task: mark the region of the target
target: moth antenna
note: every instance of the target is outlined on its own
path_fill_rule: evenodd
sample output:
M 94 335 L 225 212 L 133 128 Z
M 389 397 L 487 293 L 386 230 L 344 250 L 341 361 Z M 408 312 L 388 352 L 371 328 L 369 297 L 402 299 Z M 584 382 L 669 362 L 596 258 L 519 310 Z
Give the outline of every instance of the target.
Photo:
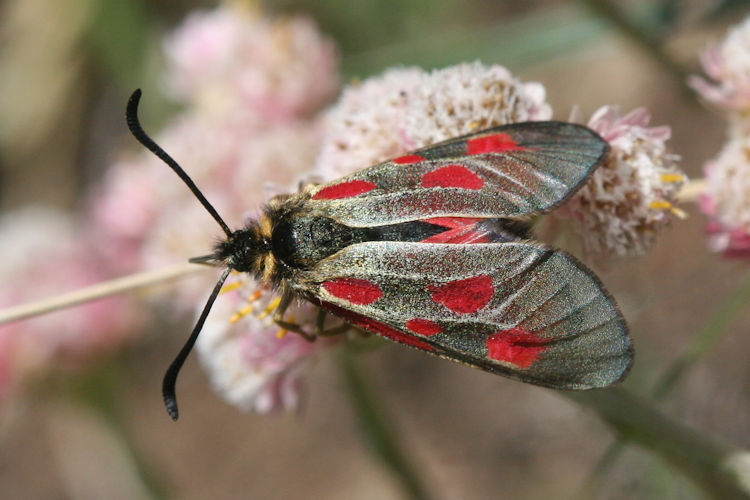
M 224 283 L 232 269 L 226 268 L 212 291 L 202 312 L 190 336 L 174 360 L 170 365 L 166 372 L 163 380 L 162 389 L 163 397 L 166 409 L 171 418 L 176 421 L 179 416 L 178 406 L 176 396 L 176 381 L 181 368 L 192 349 L 204 324 L 210 310 Z
M 206 265 L 213 267 L 224 267 L 224 263 L 217 261 L 216 256 L 213 254 L 206 255 L 195 257 L 190 258 L 189 261 L 191 263 Z
M 217 222 L 228 237 L 232 237 L 232 232 L 228 226 L 198 188 L 192 180 L 179 164 L 147 135 L 140 124 L 137 113 L 140 99 L 142 94 L 141 89 L 136 89 L 131 96 L 128 102 L 126 112 L 126 119 L 128 127 L 133 136 L 143 145 L 169 166 L 183 181 L 195 196 Z

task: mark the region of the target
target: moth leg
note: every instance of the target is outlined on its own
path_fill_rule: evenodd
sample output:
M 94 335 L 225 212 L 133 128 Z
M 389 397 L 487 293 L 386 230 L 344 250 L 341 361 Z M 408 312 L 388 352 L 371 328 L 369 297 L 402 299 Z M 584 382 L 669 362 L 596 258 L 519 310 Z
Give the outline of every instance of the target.
M 325 330 L 324 323 L 327 312 L 323 309 L 321 307 L 318 311 L 314 333 L 314 335 L 319 336 L 330 336 L 339 335 L 345 332 L 351 328 L 349 324 L 345 322 L 337 326 L 326 329 Z
M 312 342 L 316 340 L 317 336 L 316 334 L 312 334 L 306 331 L 298 324 L 293 322 L 285 321 L 283 317 L 293 298 L 292 294 L 284 293 L 279 304 L 273 314 L 272 318 L 275 324 L 286 330 L 296 333 L 300 335 L 307 340 Z

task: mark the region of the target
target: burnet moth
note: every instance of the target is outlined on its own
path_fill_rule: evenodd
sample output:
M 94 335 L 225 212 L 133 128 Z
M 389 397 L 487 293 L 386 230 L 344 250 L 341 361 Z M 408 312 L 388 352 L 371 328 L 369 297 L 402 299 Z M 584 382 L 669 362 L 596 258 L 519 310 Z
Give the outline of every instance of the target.
M 126 117 L 132 135 L 176 172 L 227 234 L 211 254 L 190 261 L 225 267 L 186 343 L 164 375 L 163 396 L 169 416 L 178 419 L 175 381 L 227 276 L 232 271 L 249 273 L 282 294 L 273 318 L 279 326 L 309 338 L 340 333 L 353 326 L 427 352 L 497 374 L 556 389 L 589 389 L 607 386 L 625 378 L 634 354 L 625 321 L 614 301 L 594 273 L 569 254 L 531 239 L 530 216 L 550 211 L 575 194 L 607 156 L 610 147 L 598 134 L 582 125 L 555 121 L 527 122 L 501 126 L 450 139 L 373 166 L 323 185 L 308 185 L 295 194 L 276 196 L 269 201 L 259 220 L 250 220 L 242 229 L 231 230 L 181 167 L 144 132 L 136 114 L 142 92 L 135 90 L 128 103 Z M 316 326 L 309 330 L 283 318 L 293 298 L 301 297 L 320 307 Z M 345 320 L 340 326 L 323 329 L 326 312 Z

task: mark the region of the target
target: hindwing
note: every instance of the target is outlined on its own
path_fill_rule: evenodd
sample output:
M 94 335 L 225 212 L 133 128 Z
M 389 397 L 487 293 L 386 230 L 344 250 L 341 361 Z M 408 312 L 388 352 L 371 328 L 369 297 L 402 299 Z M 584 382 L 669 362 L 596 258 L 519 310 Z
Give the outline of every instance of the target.
M 470 245 L 432 244 L 387 241 L 362 243 L 350 246 L 320 262 L 312 269 L 297 276 L 297 290 L 332 313 L 359 327 L 404 344 L 489 371 L 543 386 L 566 389 L 588 389 L 612 384 L 624 376 L 632 361 L 632 350 L 625 322 L 614 303 L 592 272 L 568 254 L 540 244 L 525 241 Z

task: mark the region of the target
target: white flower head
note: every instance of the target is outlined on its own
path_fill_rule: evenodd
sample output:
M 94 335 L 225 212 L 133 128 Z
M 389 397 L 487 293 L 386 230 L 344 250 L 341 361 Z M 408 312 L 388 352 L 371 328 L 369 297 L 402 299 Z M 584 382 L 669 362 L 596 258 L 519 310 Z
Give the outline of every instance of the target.
M 279 298 L 268 290 L 263 289 L 245 275 L 237 275 L 225 286 L 225 290 L 238 289 L 218 298 L 196 344 L 197 351 L 215 389 L 229 402 L 243 410 L 264 413 L 298 409 L 300 404 L 301 375 L 311 361 L 337 341 L 333 339 L 319 339 L 312 343 L 296 333 L 286 331 L 272 321 L 273 310 L 278 306 Z M 318 309 L 308 302 L 291 304 L 285 315 L 285 320 L 298 323 L 311 330 Z
M 416 68 L 392 69 L 379 76 L 351 85 L 345 89 L 339 101 L 330 111 L 322 149 L 316 164 L 316 173 L 324 179 L 330 180 L 415 149 L 461 135 L 504 124 L 524 121 L 550 119 L 552 112 L 545 100 L 545 89 L 540 83 L 522 83 L 501 65 L 486 66 L 476 62 L 463 64 L 429 72 Z
M 709 246 L 715 251 L 724 253 L 727 257 L 750 257 L 750 137 L 734 136 L 726 144 L 718 156 L 705 165 L 706 190 L 700 198 L 701 210 L 711 218 L 707 228 L 709 236 Z
M 605 162 L 594 172 L 586 185 L 558 210 L 554 214 L 559 217 L 571 219 L 574 227 L 582 237 L 584 248 L 587 252 L 600 255 L 635 256 L 644 254 L 655 244 L 658 233 L 670 220 L 672 214 L 682 214 L 674 205 L 677 193 L 687 176 L 677 167 L 678 157 L 667 152 L 665 143 L 670 137 L 670 127 L 649 127 L 650 116 L 647 110 L 641 108 L 621 117 L 615 107 L 605 106 L 595 112 L 588 124 L 610 144 L 611 150 Z

